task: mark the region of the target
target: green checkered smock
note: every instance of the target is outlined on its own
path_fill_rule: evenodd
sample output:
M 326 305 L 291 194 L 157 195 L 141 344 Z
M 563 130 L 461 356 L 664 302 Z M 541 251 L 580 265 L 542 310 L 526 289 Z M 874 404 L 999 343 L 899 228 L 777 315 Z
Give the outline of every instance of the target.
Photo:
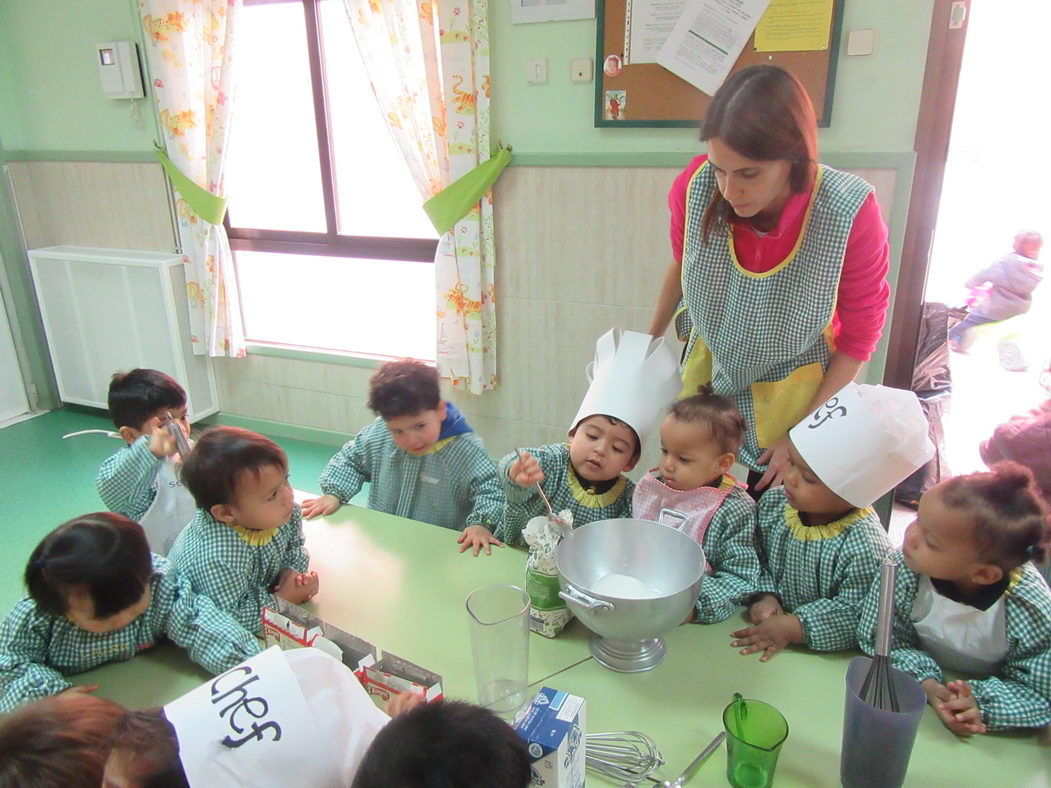
M 220 609 L 229 613 L 247 630 L 259 636 L 262 630 L 261 614 L 264 606 L 276 607 L 276 597 L 270 592 L 284 569 L 307 572 L 310 559 L 305 548 L 300 507 L 296 505 L 290 521 L 271 532 L 253 532 L 250 538 L 261 541 L 260 534 L 273 534 L 266 544 L 252 544 L 233 527 L 216 520 L 210 513 L 199 509 L 194 519 L 179 535 L 169 554 L 173 566 L 188 578 L 195 592 L 208 595 Z
M 707 241 L 703 239 L 702 219 L 711 197 L 718 189 L 713 167 L 707 161 L 693 174 L 687 190 L 685 240 L 682 265 L 682 290 L 686 313 L 676 316 L 677 331 L 689 330 L 682 371 L 685 397 L 696 393 L 699 385 L 710 383 L 715 393 L 732 398 L 749 427 L 737 459 L 752 470 L 765 470 L 757 461 L 762 452 L 807 414 L 810 402 L 819 386 L 832 354 L 832 325 L 845 249 L 853 221 L 872 187 L 857 176 L 819 166 L 798 246 L 788 258 L 769 272 L 758 274 L 747 271 L 736 258 L 730 226 L 718 224 Z
M 1009 651 L 997 676 L 969 681 L 984 723 L 992 731 L 1016 727 L 1037 728 L 1051 723 L 1051 592 L 1038 571 L 1030 562 L 1017 569 L 1005 593 L 1006 630 Z M 945 681 L 941 668 L 933 658 L 922 650 L 910 615 L 916 600 L 920 577 L 906 566 L 901 551 L 897 550 L 894 557 L 898 567 L 895 586 L 895 613 L 892 630 L 891 653 L 893 666 L 912 675 L 920 682 L 931 677 L 941 683 Z M 879 583 L 877 579 L 863 602 L 858 630 L 859 645 L 868 654 L 873 654 L 879 602 Z
M 96 487 L 101 498 L 108 510 L 119 513 L 138 522 L 148 510 L 156 497 L 156 476 L 163 462 L 149 450 L 150 435 L 142 435 L 130 445 L 124 446 L 105 461 L 99 469 L 96 479 Z
M 188 580 L 174 571 L 166 559 L 153 554 L 152 601 L 146 612 L 120 630 L 98 634 L 81 629 L 64 617 L 41 612 L 28 596 L 17 603 L 0 628 L 0 712 L 6 712 L 23 703 L 53 695 L 73 685 L 64 676 L 88 670 L 106 662 L 129 659 L 165 637 L 186 650 L 193 661 L 215 674 L 223 672 L 261 651 L 258 641 L 226 614 L 220 611 L 208 597 L 193 593 Z
M 536 458 L 545 476 L 542 487 L 556 513 L 568 508 L 572 512 L 574 528 L 594 521 L 631 516 L 631 506 L 634 484 L 624 475 L 605 493 L 596 493 L 584 488 L 571 469 L 568 443 L 559 443 L 524 450 Z M 498 463 L 497 474 L 504 489 L 506 500 L 503 520 L 496 533 L 497 537 L 506 543 L 524 545 L 521 534 L 527 522 L 535 516 L 546 515 L 547 510 L 534 485 L 523 489 L 509 480 L 508 471 L 518 457 L 513 451 Z
M 437 441 L 429 453 L 415 455 L 397 447 L 384 421 L 379 418 L 365 427 L 330 460 L 320 479 L 320 489 L 346 503 L 360 490 L 364 482 L 371 481 L 368 508 L 459 531 L 470 525 L 481 525 L 492 531 L 496 529 L 503 511 L 504 497 L 496 477 L 494 462 L 487 453 L 481 439 L 474 432 L 466 432 Z
M 787 503 L 783 487 L 776 487 L 763 494 L 758 503 L 757 516 L 756 547 L 762 569 L 756 590 L 777 595 L 786 611 L 800 617 L 806 646 L 816 651 L 833 651 L 854 648 L 861 603 L 878 573 L 879 563 L 892 548 L 876 514 L 871 507 L 854 510 L 841 519 L 825 525 L 809 526 L 803 523 L 798 512 Z
M 756 516 L 756 503 L 743 487 L 736 484 L 713 515 L 704 536 L 702 547 L 706 558 L 714 573 L 704 579 L 696 606 L 698 623 L 715 623 L 729 618 L 749 595 L 755 591 L 760 572 L 760 565 L 754 543 Z

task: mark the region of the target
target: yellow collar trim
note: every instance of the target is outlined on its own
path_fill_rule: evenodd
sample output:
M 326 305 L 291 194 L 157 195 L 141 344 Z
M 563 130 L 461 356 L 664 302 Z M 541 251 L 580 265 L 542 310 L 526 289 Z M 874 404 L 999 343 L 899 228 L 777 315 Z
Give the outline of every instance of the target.
M 823 525 L 809 526 L 802 522 L 799 512 L 785 503 L 785 520 L 793 537 L 800 541 L 816 541 L 838 537 L 842 533 L 855 522 L 873 513 L 873 509 L 869 507 L 855 509 L 843 517 L 839 519 Z
M 270 543 L 279 529 L 277 528 L 263 530 L 253 529 L 249 529 L 239 525 L 229 524 L 228 527 L 232 529 L 240 538 L 244 542 L 251 546 L 264 546 Z
M 566 472 L 567 485 L 572 496 L 578 503 L 590 508 L 601 508 L 611 505 L 619 499 L 623 492 L 627 482 L 626 477 L 620 476 L 615 484 L 604 493 L 599 494 L 585 488 L 580 484 L 570 462 L 568 462 Z
M 738 485 L 737 479 L 728 473 L 723 475 L 720 484 L 716 487 L 720 490 L 730 489 Z
M 438 441 L 433 444 L 427 449 L 418 453 L 411 453 L 410 451 L 411 456 L 425 456 L 439 452 L 458 437 L 460 435 L 456 435 Z
M 1021 566 L 1016 568 L 1009 573 L 1010 581 L 1004 593 L 1005 596 L 1013 594 L 1016 587 L 1021 580 L 1024 574 L 1024 564 Z
M 757 273 L 746 270 L 741 264 L 736 254 L 733 239 L 733 225 L 727 227 L 729 251 L 734 265 L 740 273 L 755 279 L 762 279 L 776 274 L 792 262 L 795 258 L 801 246 L 807 231 L 812 210 L 819 187 L 823 177 L 824 167 L 819 164 L 804 217 L 795 245 L 787 257 L 770 270 L 762 273 Z

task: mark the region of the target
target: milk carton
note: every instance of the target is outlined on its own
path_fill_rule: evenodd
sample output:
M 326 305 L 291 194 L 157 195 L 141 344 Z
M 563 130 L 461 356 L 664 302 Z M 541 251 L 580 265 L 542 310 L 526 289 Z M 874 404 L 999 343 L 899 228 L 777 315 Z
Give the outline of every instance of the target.
M 544 686 L 536 695 L 529 706 L 516 717 L 514 729 L 526 741 L 531 763 L 532 778 L 531 785 L 547 788 L 583 788 L 585 780 L 586 699 Z

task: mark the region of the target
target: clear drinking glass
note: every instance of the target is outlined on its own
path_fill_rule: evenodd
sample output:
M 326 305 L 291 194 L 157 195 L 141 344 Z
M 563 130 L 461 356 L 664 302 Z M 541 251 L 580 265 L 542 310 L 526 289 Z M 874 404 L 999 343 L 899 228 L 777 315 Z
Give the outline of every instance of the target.
M 467 597 L 466 606 L 470 619 L 471 639 L 478 703 L 501 715 L 512 715 L 528 701 L 529 597 L 523 589 L 510 585 L 491 585 L 474 590 Z
M 781 748 L 788 734 L 788 724 L 779 711 L 772 706 L 761 701 L 739 698 L 730 703 L 723 712 L 723 722 L 726 733 L 727 750 L 728 754 L 727 775 L 730 784 L 736 788 L 768 788 L 772 785 L 774 772 Z

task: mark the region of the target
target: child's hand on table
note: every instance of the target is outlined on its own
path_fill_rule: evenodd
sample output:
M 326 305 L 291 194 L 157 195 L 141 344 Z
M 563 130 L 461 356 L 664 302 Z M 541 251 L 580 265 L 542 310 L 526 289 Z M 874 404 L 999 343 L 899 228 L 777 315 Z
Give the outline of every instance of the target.
M 99 689 L 100 685 L 96 684 L 91 684 L 89 685 L 73 685 L 58 693 L 59 696 L 67 696 L 77 694 L 86 694 L 94 692 Z
M 748 613 L 751 623 L 756 624 L 760 624 L 772 616 L 783 614 L 784 611 L 777 597 L 771 594 L 762 594 L 750 604 Z
M 934 679 L 925 679 L 921 685 L 927 694 L 928 702 L 933 708 L 939 718 L 947 728 L 959 736 L 968 736 L 987 732 L 986 726 L 982 723 L 980 710 L 968 683 L 964 681 L 953 681 L 944 686 Z
M 461 553 L 469 549 L 473 548 L 472 556 L 477 556 L 483 547 L 487 555 L 491 555 L 491 545 L 503 547 L 504 543 L 496 538 L 484 525 L 470 525 L 463 529 L 456 542 L 461 545 L 459 552 Z
M 311 600 L 319 591 L 319 578 L 317 572 L 302 573 L 290 568 L 283 570 L 274 590 L 275 595 L 294 604 L 299 604 Z
M 742 648 L 741 654 L 746 655 L 761 651 L 765 652 L 760 658 L 760 662 L 766 662 L 789 644 L 803 642 L 803 635 L 801 623 L 798 617 L 790 614 L 781 613 L 771 615 L 760 624 L 733 632 L 730 637 L 737 638 L 730 645 L 736 648 Z
M 516 459 L 508 469 L 508 475 L 512 482 L 523 488 L 542 483 L 545 477 L 538 461 L 527 452 L 521 452 L 521 459 Z
M 309 499 L 305 499 L 301 506 L 301 513 L 304 519 L 312 519 L 319 516 L 326 516 L 333 513 L 339 509 L 341 505 L 341 501 L 335 496 L 329 494 L 325 494 L 317 498 Z

